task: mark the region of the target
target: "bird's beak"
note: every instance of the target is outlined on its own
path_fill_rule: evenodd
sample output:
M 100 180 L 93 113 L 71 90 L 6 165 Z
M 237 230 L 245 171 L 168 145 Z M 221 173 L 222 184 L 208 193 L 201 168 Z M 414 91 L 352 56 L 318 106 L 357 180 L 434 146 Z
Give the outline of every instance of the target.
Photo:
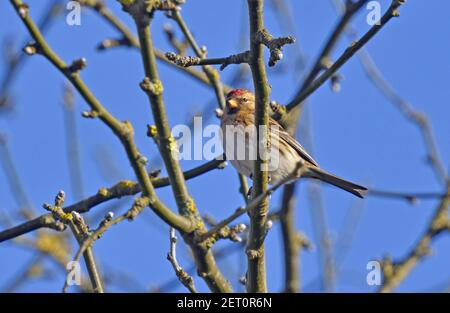
M 229 109 L 233 110 L 238 108 L 238 105 L 235 99 L 228 99 L 230 100 L 226 100 L 228 101 L 226 102 Z

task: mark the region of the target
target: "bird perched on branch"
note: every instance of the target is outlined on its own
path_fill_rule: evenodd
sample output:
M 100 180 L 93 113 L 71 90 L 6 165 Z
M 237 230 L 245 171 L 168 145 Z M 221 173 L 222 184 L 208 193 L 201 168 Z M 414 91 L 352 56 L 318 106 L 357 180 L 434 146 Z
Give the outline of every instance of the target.
M 273 185 L 285 179 L 295 171 L 300 163 L 306 171 L 286 183 L 290 183 L 301 176 L 317 179 L 335 186 L 362 198 L 368 190 L 364 187 L 345 180 L 325 171 L 319 167 L 317 163 L 306 151 L 297 140 L 284 130 L 278 122 L 269 117 L 269 124 L 267 129 L 268 139 L 266 143 L 267 167 L 269 183 Z M 263 131 L 263 127 L 255 127 L 254 119 L 255 109 L 255 97 L 253 93 L 245 89 L 235 89 L 228 93 L 226 99 L 226 107 L 221 118 L 221 124 L 224 148 L 226 157 L 241 174 L 251 178 L 256 158 L 256 131 Z

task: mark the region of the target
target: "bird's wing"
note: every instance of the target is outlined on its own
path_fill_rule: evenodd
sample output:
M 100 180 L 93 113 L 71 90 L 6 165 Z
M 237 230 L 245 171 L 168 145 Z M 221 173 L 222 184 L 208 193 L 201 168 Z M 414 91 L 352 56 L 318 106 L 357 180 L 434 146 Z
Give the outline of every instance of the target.
M 301 144 L 293 137 L 287 132 L 284 129 L 281 125 L 271 118 L 269 121 L 269 126 L 273 129 L 272 133 L 277 134 L 280 141 L 283 141 L 293 148 L 299 154 L 301 158 L 315 166 L 318 166 L 318 163 L 312 158 Z

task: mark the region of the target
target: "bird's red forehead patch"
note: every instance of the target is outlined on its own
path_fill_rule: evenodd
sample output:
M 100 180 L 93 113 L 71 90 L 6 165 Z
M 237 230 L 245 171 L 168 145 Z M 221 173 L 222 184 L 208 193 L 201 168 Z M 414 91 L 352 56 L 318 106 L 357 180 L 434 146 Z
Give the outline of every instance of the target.
M 235 89 L 231 91 L 227 94 L 227 98 L 231 97 L 232 96 L 238 96 L 242 95 L 246 93 L 246 90 L 244 89 Z

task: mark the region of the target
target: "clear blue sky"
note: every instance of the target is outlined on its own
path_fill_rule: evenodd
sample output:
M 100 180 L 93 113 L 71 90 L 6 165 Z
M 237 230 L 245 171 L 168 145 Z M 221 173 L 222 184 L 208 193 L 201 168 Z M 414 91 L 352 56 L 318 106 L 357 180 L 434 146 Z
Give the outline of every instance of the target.
M 327 83 L 311 97 L 308 106 L 314 144 L 314 156 L 324 168 L 341 176 L 377 189 L 411 192 L 439 192 L 443 189 L 426 163 L 424 146 L 417 128 L 408 122 L 371 84 L 355 57 L 342 68 L 342 91 L 333 94 Z M 391 85 L 418 110 L 426 113 L 432 124 L 444 165 L 450 165 L 450 115 L 448 79 L 450 70 L 449 18 L 450 2 L 443 0 L 407 1 L 401 9 L 401 17 L 390 22 L 366 47 Z M 13 112 L 0 116 L 0 131 L 8 136 L 10 149 L 29 198 L 39 213 L 45 213 L 40 204 L 51 202 L 58 190 L 65 190 L 70 204 L 75 201 L 71 188 L 66 151 L 62 99 L 63 77 L 42 57 L 29 58 L 12 87 L 15 103 Z M 395 259 L 403 258 L 426 228 L 438 202 L 434 200 L 421 201 L 414 206 L 402 200 L 372 198 L 359 200 L 339 190 L 324 185 L 322 191 L 329 230 L 333 244 L 338 242 L 352 206 L 361 210 L 356 232 L 345 257 L 340 259 L 341 269 L 335 290 L 365 292 L 376 290 L 366 284 L 367 262 L 389 254 Z M 51 46 L 67 62 L 80 57 L 87 57 L 88 66 L 82 75 L 89 87 L 113 114 L 135 125 L 137 145 L 152 161 L 157 154 L 156 146 L 145 135 L 145 126 L 152 123 L 148 101 L 137 85 L 144 76 L 140 57 L 136 51 L 122 48 L 99 54 L 94 48 L 102 39 L 118 37 L 115 31 L 95 14 L 87 10 L 82 12 L 81 26 L 68 26 L 63 17 L 57 20 L 46 36 Z M 94 250 L 105 273 L 126 273 L 138 283 L 132 290 L 141 291 L 158 286 L 174 277 L 173 270 L 166 259 L 168 248 L 168 229 L 149 209 L 135 221 L 123 223 L 110 229 L 95 245 Z M 135 179 L 120 143 L 100 121 L 84 119 L 77 113 L 76 117 L 81 151 L 82 173 L 85 196 L 93 194 L 102 186 L 108 186 L 123 178 Z M 182 12 L 199 43 L 208 47 L 210 57 L 226 56 L 241 51 L 242 16 L 247 14 L 245 1 L 222 1 L 188 0 Z M 289 0 L 289 4 L 295 23 L 295 36 L 310 66 L 338 19 L 329 0 Z M 211 172 L 187 183 L 201 213 L 221 219 L 243 204 L 235 171 L 230 165 L 224 170 Z M 209 107 L 213 111 L 214 95 L 212 91 L 170 67 L 160 64 L 159 71 L 166 90 L 164 96 L 171 125 L 182 123 L 193 113 Z M 442 291 L 450 286 L 450 237 L 446 234 L 432 242 L 432 255 L 419 264 L 399 287 L 398 291 Z M 302 288 L 307 291 L 321 291 L 318 245 L 305 183 L 300 183 L 295 223 L 317 248 L 300 256 Z M 268 70 L 273 98 L 286 103 L 296 91 L 302 74 L 294 69 L 295 48 L 288 47 L 279 68 Z M 281 234 L 276 223 L 266 239 L 269 290 L 275 292 L 281 290 L 283 282 Z M 0 246 L 0 290 L 31 260 L 31 252 L 3 242 Z M 12 37 L 17 48 L 28 37 L 27 32 L 8 1 L 0 1 L 0 41 Z M 237 290 L 242 290 L 237 279 L 245 274 L 245 254 L 239 250 L 219 259 L 220 266 Z M 60 291 L 64 277 L 57 269 L 52 279 L 24 284 L 18 291 Z M 2 171 L 0 177 L 0 210 L 17 217 L 18 208 Z M 162 24 L 171 23 L 179 34 L 175 24 L 158 12 L 152 27 L 157 47 L 166 51 L 171 51 L 162 30 Z M 274 35 L 284 35 L 274 14 L 267 12 L 266 25 Z M 179 243 L 179 261 L 186 269 L 192 264 L 186 245 Z M 42 13 L 48 1 L 29 1 L 32 16 L 37 19 Z M 115 1 L 108 0 L 111 9 L 132 28 L 134 24 Z M 368 29 L 363 12 L 353 21 L 360 35 Z M 175 208 L 169 187 L 157 191 L 164 202 Z M 231 65 L 221 74 L 225 82 L 231 80 L 237 68 Z M 281 191 L 271 197 L 271 211 L 279 208 Z M 78 95 L 75 100 L 78 113 L 88 108 Z M 338 56 L 349 42 L 343 38 L 333 55 Z M 183 170 L 203 163 L 198 161 L 182 161 Z M 96 212 L 107 210 L 111 203 L 94 209 L 90 215 L 95 222 Z M 117 209 L 121 213 L 129 207 L 131 199 L 125 199 Z M 201 279 L 194 274 L 195 282 L 200 290 L 207 290 Z M 172 291 L 185 291 L 178 282 Z M 382 9 L 386 9 L 390 1 L 382 0 Z M 251 80 L 247 80 L 241 87 L 251 87 Z M 230 242 L 221 242 L 216 248 L 228 246 Z M 52 262 L 46 262 L 46 268 L 55 268 Z M 336 255 L 342 254 L 340 247 L 335 247 Z M 110 291 L 122 290 L 111 285 Z M 1 62 L 0 75 L 5 67 Z

